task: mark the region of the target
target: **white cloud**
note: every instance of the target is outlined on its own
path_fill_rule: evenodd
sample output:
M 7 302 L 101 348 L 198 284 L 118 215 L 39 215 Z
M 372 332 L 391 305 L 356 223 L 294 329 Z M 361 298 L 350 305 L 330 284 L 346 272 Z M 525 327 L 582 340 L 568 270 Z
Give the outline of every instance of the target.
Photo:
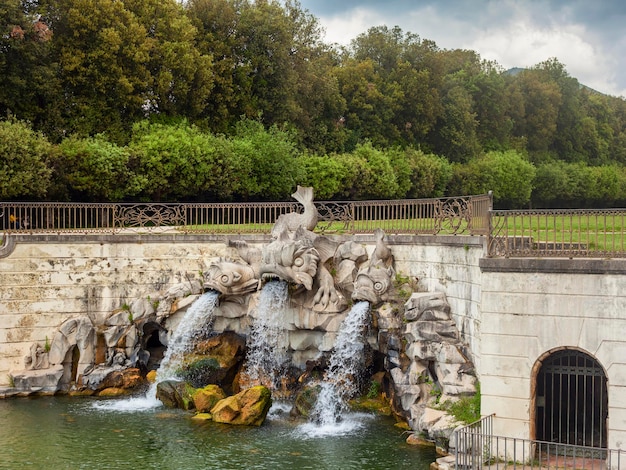
M 326 30 L 326 41 L 347 45 L 350 41 L 374 26 L 386 25 L 390 28 L 397 25 L 405 32 L 415 33 L 423 39 L 434 40 L 439 47 L 447 49 L 461 48 L 475 50 L 483 59 L 494 60 L 505 68 L 532 66 L 554 57 L 564 64 L 569 75 L 578 79 L 583 84 L 602 92 L 617 96 L 626 96 L 626 66 L 623 62 L 622 52 L 626 44 L 626 36 L 622 36 L 618 42 L 602 42 L 599 32 L 591 29 L 591 25 L 577 24 L 568 8 L 548 11 L 544 2 L 528 3 L 509 0 L 502 2 L 484 2 L 479 12 L 447 9 L 436 4 L 427 4 L 396 2 L 396 8 L 387 7 L 382 3 L 352 8 L 343 5 L 342 11 L 335 14 L 316 15 Z M 310 8 L 315 15 L 313 4 Z

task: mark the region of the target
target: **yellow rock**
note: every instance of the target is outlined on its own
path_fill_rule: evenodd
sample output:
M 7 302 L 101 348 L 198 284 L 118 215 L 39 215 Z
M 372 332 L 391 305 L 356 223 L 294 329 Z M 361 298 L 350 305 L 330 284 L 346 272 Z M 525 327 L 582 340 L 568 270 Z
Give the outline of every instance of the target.
M 147 373 L 146 378 L 149 383 L 154 383 L 156 380 L 157 371 L 156 370 L 152 370 Z
M 105 397 L 115 397 L 125 395 L 128 393 L 126 389 L 114 387 L 110 387 L 104 389 L 99 392 L 98 391 L 98 396 Z

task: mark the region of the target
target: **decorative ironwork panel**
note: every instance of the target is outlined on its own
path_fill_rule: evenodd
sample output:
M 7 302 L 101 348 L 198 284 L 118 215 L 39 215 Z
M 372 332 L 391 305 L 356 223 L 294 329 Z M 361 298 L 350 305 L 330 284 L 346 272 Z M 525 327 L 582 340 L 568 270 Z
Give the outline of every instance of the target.
M 177 204 L 158 204 L 146 204 L 116 205 L 113 218 L 113 227 L 117 230 L 136 230 L 138 229 L 152 231 L 166 227 L 171 227 L 184 226 L 186 222 L 184 206 Z
M 440 199 L 435 206 L 436 222 L 436 233 L 459 234 L 469 231 L 471 224 L 471 218 L 472 214 L 471 207 L 467 198 L 454 197 L 456 198 Z

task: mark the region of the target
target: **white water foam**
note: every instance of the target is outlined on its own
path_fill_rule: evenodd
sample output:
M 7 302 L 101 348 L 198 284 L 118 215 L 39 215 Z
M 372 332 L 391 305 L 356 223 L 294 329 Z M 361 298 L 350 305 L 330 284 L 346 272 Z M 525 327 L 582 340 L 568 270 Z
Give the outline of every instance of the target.
M 190 350 L 195 339 L 208 332 L 212 325 L 213 319 L 213 314 L 218 302 L 219 294 L 213 290 L 205 293 L 190 306 L 179 323 L 168 342 L 168 346 L 159 368 L 157 371 L 156 382 L 160 382 L 164 380 L 175 379 L 184 354 Z
M 364 357 L 364 335 L 363 330 L 367 323 L 370 306 L 368 302 L 363 301 L 355 303 L 341 325 L 323 382 L 315 404 L 311 413 L 311 418 L 316 425 L 322 429 L 328 428 L 330 433 L 334 428 L 338 433 L 342 432 L 342 427 L 351 425 L 345 422 L 343 415 L 347 409 L 346 399 L 354 395 L 357 391 L 358 384 L 355 379 L 362 372 Z
M 212 324 L 213 314 L 218 302 L 219 294 L 213 291 L 209 291 L 204 294 L 191 305 L 172 334 L 165 354 L 156 375 L 156 380 L 150 386 L 145 396 L 135 397 L 119 400 L 107 400 L 94 403 L 93 408 L 100 410 L 124 412 L 132 412 L 155 409 L 163 404 L 156 397 L 156 389 L 159 382 L 170 379 L 177 379 L 176 375 L 181 365 L 183 354 L 191 349 L 196 338 L 207 333 Z
M 284 365 L 287 359 L 287 343 L 283 323 L 288 301 L 288 284 L 284 281 L 270 281 L 264 285 L 259 296 L 259 303 L 256 310 L 256 316 L 252 324 L 247 346 L 248 346 L 245 374 L 254 382 L 259 382 L 274 391 L 279 388 Z
M 294 435 L 300 438 L 309 439 L 332 437 L 337 437 L 347 435 L 351 435 L 355 432 L 366 427 L 369 420 L 374 419 L 374 415 L 363 413 L 345 413 L 339 422 L 325 423 L 308 422 L 300 425 L 294 430 Z

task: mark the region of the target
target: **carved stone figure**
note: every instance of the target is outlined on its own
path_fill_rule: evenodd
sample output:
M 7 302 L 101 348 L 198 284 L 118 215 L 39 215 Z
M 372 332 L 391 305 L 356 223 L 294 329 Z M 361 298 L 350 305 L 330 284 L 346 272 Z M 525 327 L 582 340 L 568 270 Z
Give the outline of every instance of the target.
M 224 295 L 233 296 L 242 296 L 253 292 L 257 290 L 259 281 L 258 276 L 252 266 L 248 264 L 224 261 L 211 263 L 208 270 L 204 274 L 205 277 L 204 288 L 214 290 Z
M 271 232 L 273 238 L 278 238 L 284 232 L 295 232 L 298 228 L 302 227 L 307 230 L 312 231 L 317 224 L 318 218 L 318 213 L 313 201 L 313 187 L 304 187 L 298 186 L 296 192 L 290 195 L 303 205 L 304 209 L 303 213 L 294 212 L 282 215 L 277 219 Z

